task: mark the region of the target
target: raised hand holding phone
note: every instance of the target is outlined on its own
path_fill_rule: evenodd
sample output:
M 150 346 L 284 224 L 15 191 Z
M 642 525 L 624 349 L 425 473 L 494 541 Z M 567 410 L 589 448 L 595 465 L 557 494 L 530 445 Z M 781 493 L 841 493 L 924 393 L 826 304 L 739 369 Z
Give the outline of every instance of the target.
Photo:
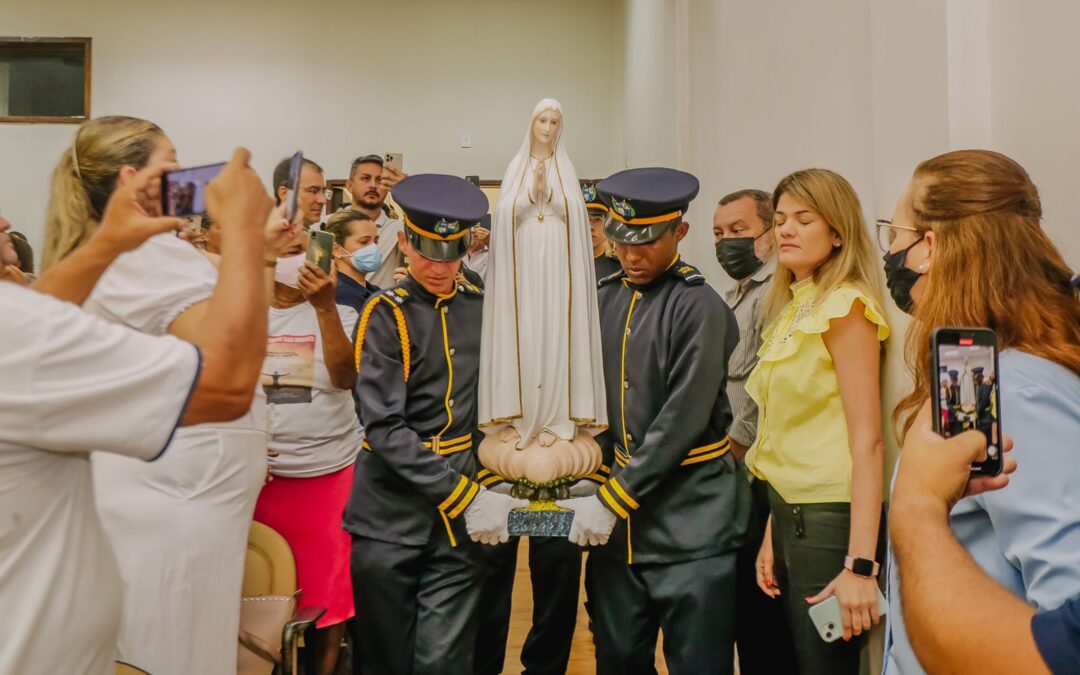
M 931 369 L 929 382 L 934 410 L 933 422 L 936 431 L 946 438 L 956 436 L 966 431 L 975 430 L 982 432 L 986 443 L 986 458 L 971 465 L 972 475 L 996 476 L 1002 469 L 1001 435 L 997 337 L 993 331 L 985 328 L 961 328 L 943 327 L 935 330 L 931 336 Z

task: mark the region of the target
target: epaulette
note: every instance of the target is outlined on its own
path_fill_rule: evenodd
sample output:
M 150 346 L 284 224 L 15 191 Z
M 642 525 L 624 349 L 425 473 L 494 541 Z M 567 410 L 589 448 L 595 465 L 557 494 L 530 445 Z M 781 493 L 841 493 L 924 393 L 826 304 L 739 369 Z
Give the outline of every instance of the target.
M 457 286 L 459 292 L 461 292 L 472 295 L 482 296 L 484 293 L 483 289 L 471 283 L 466 281 L 462 282 L 459 282 Z
M 670 272 L 675 276 L 682 279 L 687 285 L 699 285 L 705 283 L 705 277 L 697 268 L 691 265 L 679 262 Z
M 380 294 L 393 301 L 399 306 L 412 299 L 412 297 L 407 289 L 401 286 L 397 286 L 381 291 Z
M 597 286 L 598 288 L 617 280 L 625 276 L 625 271 L 620 269 L 620 270 L 607 276 L 602 278 L 597 281 Z

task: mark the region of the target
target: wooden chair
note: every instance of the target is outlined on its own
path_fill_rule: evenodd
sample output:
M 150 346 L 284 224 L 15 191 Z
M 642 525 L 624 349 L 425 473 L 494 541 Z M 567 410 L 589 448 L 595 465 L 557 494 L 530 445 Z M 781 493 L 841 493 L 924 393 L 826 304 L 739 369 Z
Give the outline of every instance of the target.
M 289 544 L 279 533 L 262 523 L 252 522 L 249 534 L 242 591 L 242 597 L 274 596 L 291 597 L 298 596 L 295 561 Z M 282 629 L 281 651 L 274 672 L 283 675 L 294 675 L 298 670 L 298 651 L 303 645 L 303 633 L 315 623 L 325 612 L 325 608 L 309 607 L 294 613 L 293 618 L 285 623 Z

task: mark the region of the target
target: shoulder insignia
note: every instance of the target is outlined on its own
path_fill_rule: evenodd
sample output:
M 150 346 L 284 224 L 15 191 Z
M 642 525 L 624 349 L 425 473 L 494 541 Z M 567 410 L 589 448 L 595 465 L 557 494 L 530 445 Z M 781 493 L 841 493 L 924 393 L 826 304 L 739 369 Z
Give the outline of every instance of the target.
M 687 285 L 698 285 L 705 283 L 705 276 L 695 267 L 688 264 L 680 264 L 673 268 L 673 274 L 684 281 Z
M 481 295 L 485 294 L 483 289 L 469 282 L 458 283 L 458 291 L 468 294 L 475 295 Z
M 621 269 L 620 270 L 607 276 L 602 278 L 597 281 L 597 286 L 598 288 L 617 280 L 625 276 L 625 271 Z
M 407 289 L 400 287 L 395 287 L 381 292 L 383 296 L 393 301 L 398 305 L 402 305 L 412 298 Z

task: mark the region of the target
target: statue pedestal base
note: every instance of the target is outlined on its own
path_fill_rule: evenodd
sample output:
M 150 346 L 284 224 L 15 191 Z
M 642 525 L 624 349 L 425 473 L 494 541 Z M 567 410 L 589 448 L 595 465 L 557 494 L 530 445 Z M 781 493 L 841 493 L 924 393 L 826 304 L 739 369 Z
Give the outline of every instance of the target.
M 551 436 L 545 446 L 539 438 L 533 438 L 522 448 L 517 447 L 520 437 L 511 426 L 489 432 L 479 446 L 478 454 L 481 464 L 508 481 L 515 482 L 523 479 L 539 486 L 544 486 L 567 477 L 575 479 L 591 474 L 600 468 L 602 461 L 602 452 L 592 435 L 579 429 L 572 440 L 564 440 Z
M 510 535 L 515 536 L 546 537 L 568 537 L 574 514 L 572 510 L 557 507 L 553 501 L 533 501 L 529 506 L 511 510 L 508 519 L 508 530 Z

